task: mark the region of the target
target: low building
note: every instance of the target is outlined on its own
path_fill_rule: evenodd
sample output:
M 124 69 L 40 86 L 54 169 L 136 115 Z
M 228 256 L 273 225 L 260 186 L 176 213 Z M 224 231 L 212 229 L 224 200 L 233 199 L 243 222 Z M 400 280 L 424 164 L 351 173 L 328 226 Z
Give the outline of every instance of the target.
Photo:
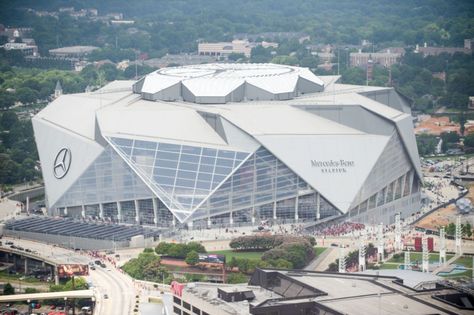
M 226 57 L 232 53 L 243 54 L 247 57 L 250 57 L 252 48 L 250 44 L 247 40 L 234 40 L 231 42 L 205 43 L 198 43 L 198 53 L 199 55 L 219 57 Z
M 66 47 L 63 47 L 49 50 L 49 54 L 52 56 L 60 58 L 81 58 L 87 55 L 93 51 L 99 49 L 99 47 L 91 46 L 70 46 Z
M 472 54 L 471 44 L 471 40 L 469 39 L 465 40 L 465 44 L 464 47 L 435 47 L 427 46 L 427 42 L 421 47 L 417 44 L 414 52 L 419 53 L 423 55 L 423 57 L 430 56 L 436 56 L 444 53 L 446 54 L 453 55 L 456 53 Z
M 133 20 L 112 20 L 109 22 L 113 25 L 130 25 L 135 23 L 135 21 Z
M 399 63 L 402 56 L 401 52 L 393 52 L 389 50 L 385 52 L 381 52 L 371 53 L 362 52 L 359 49 L 359 52 L 350 53 L 350 67 L 366 67 L 370 59 L 374 64 L 378 64 L 384 67 L 388 68 L 395 64 Z
M 474 96 L 470 96 L 469 99 L 468 108 L 470 109 L 474 109 Z
M 35 45 L 30 45 L 26 43 L 5 43 L 4 45 L 0 47 L 5 49 L 6 50 L 12 50 L 21 51 L 21 53 L 25 56 L 37 56 L 38 52 L 38 47 Z
M 414 281 L 408 281 L 403 277 L 374 274 L 358 274 L 302 271 L 294 270 L 257 269 L 247 284 L 230 285 L 205 283 L 192 283 L 185 285 L 172 283 L 173 301 L 173 314 L 184 315 L 194 314 L 202 315 L 249 314 L 257 315 L 310 314 L 359 314 L 363 315 L 380 314 L 381 308 L 385 314 L 472 314 L 474 298 L 456 288 L 444 284 L 438 280 L 431 281 L 428 289 L 415 282 L 425 281 L 425 277 L 414 277 Z M 408 278 L 413 278 L 411 273 Z

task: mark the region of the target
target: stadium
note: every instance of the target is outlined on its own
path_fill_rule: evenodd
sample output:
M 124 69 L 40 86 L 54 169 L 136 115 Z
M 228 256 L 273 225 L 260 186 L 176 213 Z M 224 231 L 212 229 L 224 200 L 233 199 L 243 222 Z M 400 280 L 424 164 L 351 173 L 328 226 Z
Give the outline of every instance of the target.
M 339 76 L 317 76 L 305 68 L 271 64 L 206 64 L 192 66 L 164 68 L 151 73 L 136 81 L 114 81 L 95 92 L 61 95 L 32 119 L 45 185 L 49 215 L 161 227 L 186 225 L 190 228 L 257 224 L 265 220 L 276 222 L 309 222 L 338 217 L 356 222 L 392 224 L 396 212 L 405 217 L 419 210 L 421 174 L 419 159 L 408 100 L 391 87 L 358 86 L 337 83 Z

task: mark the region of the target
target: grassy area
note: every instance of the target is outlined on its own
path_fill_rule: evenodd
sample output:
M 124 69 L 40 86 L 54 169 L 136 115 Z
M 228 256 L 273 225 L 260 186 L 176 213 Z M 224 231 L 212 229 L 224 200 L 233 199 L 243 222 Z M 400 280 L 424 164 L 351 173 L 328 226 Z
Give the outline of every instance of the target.
M 422 253 L 418 252 L 411 252 L 410 254 L 410 258 L 411 262 L 418 261 L 416 260 L 421 261 L 422 259 Z M 397 258 L 393 258 L 387 261 L 389 263 L 404 263 L 404 254 L 402 254 Z M 439 261 L 439 254 L 437 253 L 430 253 L 429 258 L 430 263 L 440 262 Z M 447 260 L 448 260 L 454 256 L 450 254 L 445 255 Z
M 37 279 L 32 277 L 26 277 L 20 274 L 9 274 L 6 272 L 0 272 L 0 282 L 19 282 L 21 277 L 21 282 L 24 283 L 40 283 L 42 282 Z
M 466 278 L 466 277 L 471 279 L 472 277 L 472 270 L 470 269 L 464 272 L 452 275 L 438 275 L 445 278 L 451 278 L 453 279 L 458 278 L 462 278 L 460 277 Z
M 225 255 L 226 257 L 226 261 L 230 261 L 233 257 L 237 258 L 256 259 L 260 259 L 264 252 L 263 251 L 257 252 L 259 251 L 238 251 L 226 250 L 222 250 L 220 251 L 213 251 L 208 253 L 212 254 L 216 254 Z
M 327 248 L 325 247 L 314 247 L 315 252 L 316 256 L 317 257 L 324 252 Z
M 398 269 L 399 264 L 397 263 L 385 263 L 380 266 L 380 269 Z
M 256 259 L 260 260 L 262 255 L 263 255 L 264 251 L 239 251 L 225 250 L 222 250 L 218 251 L 213 251 L 208 253 L 211 254 L 216 254 L 225 255 L 226 257 L 226 261 L 230 261 L 233 257 L 237 258 Z M 318 256 L 322 253 L 328 248 L 325 247 L 314 247 L 316 256 Z
M 462 265 L 466 267 L 467 268 L 472 268 L 472 260 L 473 260 L 472 256 L 461 256 L 453 263 L 455 264 Z

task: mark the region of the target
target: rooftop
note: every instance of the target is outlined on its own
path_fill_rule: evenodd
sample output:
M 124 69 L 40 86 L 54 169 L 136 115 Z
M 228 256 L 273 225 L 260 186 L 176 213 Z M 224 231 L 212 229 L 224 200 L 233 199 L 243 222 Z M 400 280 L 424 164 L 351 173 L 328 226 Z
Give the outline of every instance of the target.
M 134 93 L 140 93 L 144 99 L 170 101 L 183 100 L 187 102 L 206 104 L 218 104 L 254 100 L 284 100 L 291 99 L 302 94 L 320 92 L 324 90 L 324 82 L 308 69 L 304 68 L 273 64 L 204 64 L 198 65 L 165 68 L 155 71 L 138 81 L 133 87 Z
M 211 314 L 257 314 L 268 313 L 268 307 L 280 306 L 279 313 L 291 310 L 296 313 L 301 309 L 324 310 L 331 314 L 362 314 L 366 315 L 391 314 L 469 314 L 470 309 L 460 309 L 432 297 L 436 295 L 457 294 L 461 292 L 440 285 L 435 289 L 426 290 L 410 288 L 414 283 L 409 279 L 413 278 L 414 282 L 433 280 L 433 278 L 414 271 L 408 272 L 399 271 L 391 276 L 372 274 L 313 272 L 294 270 L 258 269 L 253 275 L 248 284 L 225 285 L 221 284 L 201 283 L 188 284 L 183 290 L 182 299 L 191 305 L 195 305 Z M 255 298 L 249 301 L 227 302 L 218 296 L 218 289 L 230 293 L 234 292 L 251 291 L 255 294 Z
M 49 53 L 54 54 L 83 54 L 88 53 L 94 50 L 99 49 L 99 47 L 91 46 L 69 46 L 67 47 L 63 47 L 49 50 Z

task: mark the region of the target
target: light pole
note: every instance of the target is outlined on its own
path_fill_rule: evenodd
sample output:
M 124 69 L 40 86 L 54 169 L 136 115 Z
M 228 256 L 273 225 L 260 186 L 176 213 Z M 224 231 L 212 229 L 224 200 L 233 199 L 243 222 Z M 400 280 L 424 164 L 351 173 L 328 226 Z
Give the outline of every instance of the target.
M 66 314 L 68 313 L 67 310 L 67 297 L 64 297 L 64 310 Z

